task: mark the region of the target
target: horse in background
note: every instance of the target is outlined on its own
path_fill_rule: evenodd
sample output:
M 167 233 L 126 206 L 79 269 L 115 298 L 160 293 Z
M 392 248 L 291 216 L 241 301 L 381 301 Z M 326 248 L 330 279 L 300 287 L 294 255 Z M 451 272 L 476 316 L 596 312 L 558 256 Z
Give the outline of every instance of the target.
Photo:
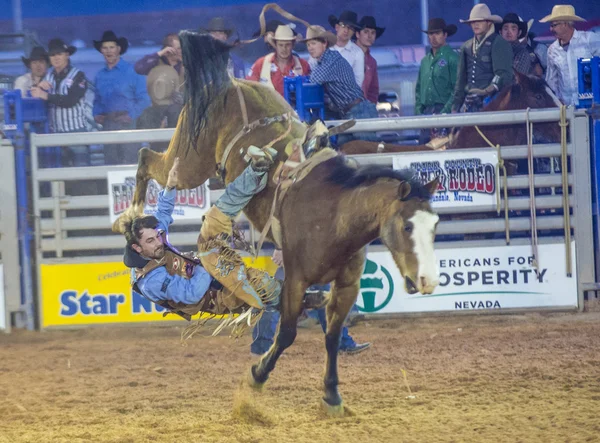
M 561 106 L 561 102 L 552 91 L 543 79 L 515 72 L 515 79 L 514 83 L 503 88 L 491 102 L 483 108 L 483 112 L 505 111 L 531 109 L 555 108 Z M 430 151 L 433 149 L 426 145 L 402 145 L 386 144 L 382 146 L 378 142 L 352 141 L 340 146 L 339 151 L 347 155 L 385 153 Z M 522 124 L 490 126 L 483 126 L 479 129 L 494 145 L 507 146 L 527 145 L 527 137 L 526 124 Z M 461 149 L 487 147 L 489 146 L 477 131 L 475 127 L 466 126 L 453 129 L 446 149 Z M 533 133 L 534 141 L 538 143 L 556 143 L 560 141 L 560 128 L 557 122 L 548 122 L 533 124 Z

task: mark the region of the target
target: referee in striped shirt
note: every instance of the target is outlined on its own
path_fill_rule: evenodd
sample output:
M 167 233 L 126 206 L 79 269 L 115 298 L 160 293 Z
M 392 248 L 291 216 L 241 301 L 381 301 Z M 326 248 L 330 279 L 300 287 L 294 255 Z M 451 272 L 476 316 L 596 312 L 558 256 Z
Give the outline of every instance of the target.
M 354 73 L 350 65 L 339 52 L 329 49 L 336 44 L 337 38 L 333 33 L 327 31 L 322 27 L 317 25 L 308 27 L 305 41 L 309 53 L 317 62 L 312 68 L 310 78 L 311 82 L 323 85 L 325 95 L 325 101 L 336 118 L 343 119 L 355 119 L 378 118 L 378 113 L 375 105 L 366 99 L 361 88 L 356 82 Z M 371 132 L 359 132 L 351 134 L 339 134 L 338 139 L 339 146 L 353 139 L 377 141 L 376 134 Z

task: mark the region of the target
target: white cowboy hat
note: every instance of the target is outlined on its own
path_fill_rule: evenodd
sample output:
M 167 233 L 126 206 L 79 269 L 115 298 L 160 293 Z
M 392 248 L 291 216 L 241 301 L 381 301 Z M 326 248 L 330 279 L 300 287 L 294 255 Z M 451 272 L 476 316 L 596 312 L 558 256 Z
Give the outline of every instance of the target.
M 502 17 L 492 14 L 489 8 L 485 3 L 475 4 L 470 13 L 469 19 L 465 20 L 460 20 L 461 23 L 469 23 L 477 21 L 490 21 L 496 23 L 502 23 Z
M 317 25 L 313 25 L 307 28 L 306 37 L 302 42 L 306 42 L 310 40 L 320 38 L 324 39 L 328 42 L 329 46 L 334 46 L 337 42 L 337 37 L 331 32 L 325 30 L 322 26 Z
M 266 33 L 266 39 L 267 43 L 274 47 L 276 46 L 276 41 L 289 41 L 293 42 L 298 41 L 301 37 L 295 34 L 291 27 L 287 25 L 278 25 L 274 33 L 275 34 L 270 33 Z
M 158 65 L 150 71 L 147 77 L 147 90 L 152 102 L 156 106 L 172 104 L 172 97 L 174 92 L 178 90 L 179 84 L 179 75 L 173 67 L 169 65 Z
M 539 20 L 542 23 L 557 21 L 587 21 L 581 17 L 580 17 L 575 14 L 575 8 L 571 5 L 555 5 L 552 9 L 552 13 Z

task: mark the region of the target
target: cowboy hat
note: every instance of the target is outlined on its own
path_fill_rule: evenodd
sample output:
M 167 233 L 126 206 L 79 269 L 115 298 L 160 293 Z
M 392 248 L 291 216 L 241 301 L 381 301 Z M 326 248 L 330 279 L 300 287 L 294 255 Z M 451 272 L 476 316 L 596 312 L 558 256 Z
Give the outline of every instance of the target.
M 177 91 L 179 86 L 179 75 L 173 67 L 169 65 L 158 65 L 151 70 L 148 75 L 146 84 L 148 93 L 154 106 L 167 105 L 171 105 L 173 93 Z
M 295 36 L 299 34 L 295 31 L 296 24 L 292 23 L 286 24 L 278 20 L 274 19 L 267 22 L 266 23 L 265 30 L 265 34 L 270 33 L 275 33 L 275 30 L 276 32 L 278 26 L 285 25 L 292 29 L 293 32 Z M 260 28 L 251 36 L 254 38 L 259 37 L 261 33 L 261 32 Z
M 358 23 L 358 17 L 356 13 L 352 11 L 345 11 L 340 14 L 339 19 L 334 15 L 330 15 L 327 20 L 334 29 L 336 25 L 341 23 L 350 27 L 356 31 L 360 31 L 361 27 Z
M 200 33 L 220 32 L 224 32 L 228 38 L 233 34 L 234 30 L 233 26 L 230 26 L 226 23 L 224 18 L 220 17 L 215 17 L 210 19 L 206 27 L 207 28 L 200 28 Z
M 506 13 L 499 27 L 501 31 L 504 25 L 509 23 L 517 25 L 519 32 L 518 39 L 522 38 L 527 34 L 528 30 L 527 23 L 522 20 L 516 13 Z
M 367 28 L 376 30 L 376 39 L 380 38 L 383 33 L 385 30 L 385 28 L 379 27 L 376 26 L 376 21 L 374 17 L 372 16 L 365 16 L 361 18 L 361 19 L 358 23 L 361 29 Z
M 266 40 L 271 46 L 275 47 L 277 41 L 288 42 L 294 42 L 298 40 L 297 36 L 295 35 L 293 31 L 289 26 L 285 25 L 279 25 L 274 33 L 266 34 Z
M 469 23 L 477 21 L 490 21 L 496 23 L 501 23 L 503 18 L 497 15 L 493 15 L 487 5 L 483 3 L 475 4 L 470 13 L 469 19 L 465 20 L 460 20 L 461 23 Z
M 422 30 L 422 32 L 427 33 L 433 33 L 441 31 L 446 32 L 448 36 L 454 35 L 457 31 L 457 26 L 453 24 L 447 25 L 443 18 L 433 18 L 429 20 L 427 30 Z
M 77 48 L 73 46 L 67 46 L 63 40 L 59 38 L 55 38 L 50 41 L 48 45 L 48 55 L 50 56 L 61 53 L 67 53 L 70 55 L 74 54 L 77 50 Z
M 22 60 L 26 67 L 29 69 L 32 61 L 40 60 L 44 60 L 49 65 L 49 59 L 48 54 L 44 48 L 40 46 L 35 46 L 32 50 L 29 58 L 21 57 Z
M 108 42 L 115 42 L 120 48 L 120 53 L 121 55 L 126 53 L 129 44 L 127 38 L 123 37 L 118 38 L 115 33 L 111 30 L 103 32 L 102 39 L 98 41 L 94 40 L 93 43 L 96 50 L 100 52 L 102 47 L 103 43 Z
M 555 5 L 552 9 L 552 13 L 539 20 L 542 23 L 557 21 L 587 21 L 581 17 L 580 17 L 575 14 L 575 8 L 571 5 Z
M 329 46 L 334 46 L 337 42 L 337 38 L 334 34 L 329 31 L 326 31 L 322 26 L 316 25 L 312 25 L 307 28 L 306 39 L 301 40 L 301 42 L 306 42 L 310 40 L 317 39 L 322 39 L 326 40 Z

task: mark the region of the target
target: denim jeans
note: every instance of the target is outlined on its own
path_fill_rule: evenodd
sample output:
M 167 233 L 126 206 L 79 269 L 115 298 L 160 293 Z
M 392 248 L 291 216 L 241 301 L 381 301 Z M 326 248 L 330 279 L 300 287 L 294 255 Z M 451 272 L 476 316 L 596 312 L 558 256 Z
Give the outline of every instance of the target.
M 255 172 L 250 164 L 236 179 L 227 186 L 224 193 L 215 203 L 219 210 L 229 217 L 234 218 L 238 215 L 252 198 L 256 194 L 264 189 L 267 183 L 268 175 L 266 172 Z
M 348 111 L 342 115 L 342 119 L 358 119 L 377 118 L 379 117 L 378 112 L 374 103 L 365 100 L 355 105 Z M 356 140 L 377 141 L 377 137 L 375 132 L 356 132 L 358 133 L 346 134 L 340 134 L 338 137 L 338 147 L 352 140 Z

